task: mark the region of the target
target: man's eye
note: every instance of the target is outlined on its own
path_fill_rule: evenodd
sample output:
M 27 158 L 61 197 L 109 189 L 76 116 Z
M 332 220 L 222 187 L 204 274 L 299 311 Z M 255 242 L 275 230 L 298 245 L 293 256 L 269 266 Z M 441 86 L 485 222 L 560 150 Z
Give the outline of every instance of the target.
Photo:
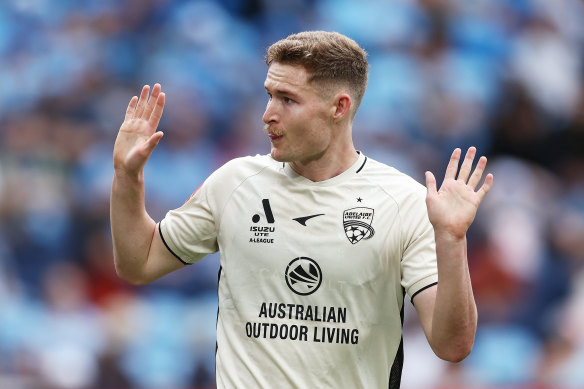
M 295 102 L 291 99 L 287 97 L 285 97 L 284 96 L 283 101 L 287 104 Z

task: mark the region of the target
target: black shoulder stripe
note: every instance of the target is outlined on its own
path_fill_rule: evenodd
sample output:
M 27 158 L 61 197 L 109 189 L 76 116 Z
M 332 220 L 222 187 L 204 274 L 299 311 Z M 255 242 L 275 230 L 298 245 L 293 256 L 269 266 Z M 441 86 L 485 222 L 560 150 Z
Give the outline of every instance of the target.
M 192 263 L 187 262 L 180 258 L 177 254 L 173 252 L 166 242 L 162 233 L 161 228 L 161 221 L 158 226 L 160 228 L 158 228 L 160 236 L 165 246 L 169 251 L 174 256 L 181 262 L 186 265 L 191 265 Z
M 415 297 L 416 296 L 421 292 L 435 285 L 437 285 L 437 282 L 434 282 L 422 288 L 412 295 L 411 300 L 412 304 Z
M 366 155 L 363 163 L 360 167 L 356 172 L 357 173 L 358 173 L 362 170 L 365 165 L 367 161 L 367 157 Z

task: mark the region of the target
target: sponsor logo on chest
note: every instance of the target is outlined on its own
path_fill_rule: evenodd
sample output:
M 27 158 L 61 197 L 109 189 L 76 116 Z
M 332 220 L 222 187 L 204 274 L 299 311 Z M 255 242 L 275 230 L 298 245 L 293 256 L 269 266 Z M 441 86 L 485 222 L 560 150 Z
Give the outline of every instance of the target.
M 252 221 L 255 225 L 251 225 L 249 230 L 250 232 L 249 243 L 262 243 L 273 244 L 275 239 L 271 236 L 276 230 L 274 223 L 275 223 L 275 219 L 270 205 L 269 199 L 263 199 L 262 203 L 264 211 L 264 216 L 268 226 L 256 224 L 263 220 L 261 214 L 254 214 L 252 217 Z

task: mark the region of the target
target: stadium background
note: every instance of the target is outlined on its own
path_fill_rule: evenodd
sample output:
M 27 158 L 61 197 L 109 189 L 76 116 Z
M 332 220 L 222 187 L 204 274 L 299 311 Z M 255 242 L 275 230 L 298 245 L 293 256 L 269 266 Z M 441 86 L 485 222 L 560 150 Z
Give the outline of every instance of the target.
M 370 53 L 370 84 L 354 127 L 356 146 L 370 156 L 394 166 L 421 181 L 427 168 L 441 175 L 452 147 L 475 145 L 489 157 L 489 170 L 495 174 L 495 184 L 468 235 L 470 264 L 480 320 L 474 351 L 462 364 L 441 363 L 429 350 L 409 301 L 406 310 L 404 388 L 584 388 L 584 22 L 584 2 L 577 0 L 396 0 L 392 1 L 308 0 L 195 1 L 185 0 L 3 0 L 0 4 L 0 387 L 13 389 L 44 388 L 213 388 L 218 256 L 213 256 L 144 288 L 134 288 L 118 280 L 113 271 L 108 217 L 112 146 L 128 100 L 145 83 L 161 82 L 167 95 L 167 107 L 161 127 L 167 133 L 146 168 L 148 210 L 156 220 L 183 202 L 210 172 L 232 157 L 268 152 L 268 140 L 261 130 L 261 116 L 265 103 L 263 55 L 268 44 L 293 32 L 309 29 L 337 30 L 354 38 Z

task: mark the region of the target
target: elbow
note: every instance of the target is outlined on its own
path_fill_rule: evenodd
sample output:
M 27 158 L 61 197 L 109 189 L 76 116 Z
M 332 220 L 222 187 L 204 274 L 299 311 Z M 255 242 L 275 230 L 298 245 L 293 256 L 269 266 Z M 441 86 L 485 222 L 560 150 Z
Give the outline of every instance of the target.
M 473 348 L 474 342 L 472 341 L 466 341 L 459 344 L 451 345 L 448 347 L 444 347 L 441 349 L 434 349 L 434 352 L 439 358 L 448 362 L 457 363 L 463 361 L 471 352 Z
M 118 277 L 124 281 L 134 286 L 141 286 L 145 285 L 149 283 L 149 281 L 133 276 L 121 275 L 118 271 Z
M 151 281 L 140 275 L 140 273 L 135 271 L 135 269 L 128 269 L 121 265 L 116 259 L 115 264 L 115 271 L 117 276 L 124 281 L 132 285 L 137 286 L 142 286 L 147 284 Z
M 119 278 L 128 283 L 135 286 L 141 286 L 147 284 L 148 282 L 141 278 L 136 276 L 135 274 L 131 274 L 120 269 L 116 268 L 116 273 Z
M 460 362 L 470 355 L 474 346 L 477 328 L 476 313 L 476 308 L 472 319 L 467 321 L 466 324 L 458 327 L 451 326 L 452 331 L 440 337 L 436 338 L 432 346 L 434 353 L 441 359 L 449 362 L 456 363 Z

